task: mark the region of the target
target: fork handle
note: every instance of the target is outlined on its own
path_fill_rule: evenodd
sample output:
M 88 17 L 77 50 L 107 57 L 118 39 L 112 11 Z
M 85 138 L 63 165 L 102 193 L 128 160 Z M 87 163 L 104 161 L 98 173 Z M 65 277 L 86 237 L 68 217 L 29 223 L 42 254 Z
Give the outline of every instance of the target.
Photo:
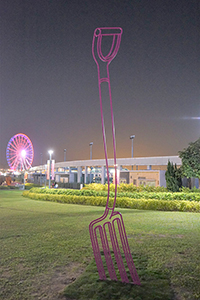
M 109 65 L 114 58 L 117 54 L 121 41 L 122 29 L 118 27 L 114 27 L 112 28 L 108 27 L 106 28 L 97 28 L 94 32 L 92 46 L 92 51 L 93 57 L 97 65 L 98 75 L 99 96 L 100 102 L 101 117 L 102 129 L 104 149 L 106 164 L 107 175 L 108 183 L 108 191 L 106 207 L 105 211 L 112 210 L 111 217 L 114 212 L 115 205 L 116 201 L 117 191 L 117 177 L 116 154 L 115 130 L 114 122 L 111 91 L 109 71 Z M 114 157 L 115 179 L 115 194 L 114 201 L 113 205 L 109 205 L 109 201 L 110 185 L 109 176 L 108 161 L 107 150 L 105 130 L 103 113 L 102 100 L 101 85 L 103 82 L 107 82 L 109 91 L 110 106 L 111 114 L 112 129 L 113 147 Z M 101 44 L 103 36 L 112 36 L 113 40 L 109 53 L 105 57 L 102 53 Z M 100 74 L 100 65 L 103 61 L 104 66 L 106 63 L 106 76 L 102 77 Z M 94 50 L 96 45 L 96 51 Z
M 99 78 L 98 84 L 99 82 L 99 95 L 100 101 L 101 119 L 102 129 L 103 139 L 104 149 L 106 165 L 107 174 L 108 186 L 108 191 L 106 207 L 108 209 L 112 209 L 113 212 L 114 210 L 116 201 L 117 191 L 117 175 L 116 156 L 116 148 L 115 131 L 114 120 L 112 104 L 111 88 L 110 84 L 109 73 L 107 69 L 107 78 Z M 105 129 L 103 112 L 102 101 L 101 85 L 103 82 L 107 82 L 108 84 L 109 93 L 110 105 L 111 114 L 112 130 L 112 134 L 113 150 L 114 158 L 115 178 L 115 194 L 114 201 L 113 205 L 110 205 L 109 202 L 110 187 L 109 172 L 107 149 L 106 138 Z

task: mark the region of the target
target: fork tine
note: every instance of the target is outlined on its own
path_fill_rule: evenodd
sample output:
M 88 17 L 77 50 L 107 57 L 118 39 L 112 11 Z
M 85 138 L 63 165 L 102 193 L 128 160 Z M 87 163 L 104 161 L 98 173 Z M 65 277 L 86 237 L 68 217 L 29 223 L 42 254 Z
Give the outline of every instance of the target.
M 106 222 L 104 225 L 104 227 L 106 223 L 108 226 L 111 239 L 111 241 L 115 257 L 119 271 L 122 282 L 129 282 L 126 272 L 123 262 L 117 239 L 116 233 L 114 228 L 110 222 Z
M 104 253 L 107 266 L 108 270 L 111 280 L 113 280 L 117 281 L 117 278 L 113 263 L 108 242 L 106 230 L 105 227 L 105 223 L 104 225 L 104 230 L 103 232 L 102 226 L 97 226 L 99 227 L 99 231 L 102 244 Z
M 94 226 L 97 224 L 103 220 L 104 220 L 107 213 L 106 210 L 103 215 L 99 218 L 95 220 L 92 221 L 89 225 L 89 230 L 92 246 L 95 259 L 100 280 L 107 280 L 101 256 L 98 240 L 96 231 L 98 227 L 99 226 Z
M 106 229 L 107 224 L 109 232 L 112 246 L 115 258 L 120 275 L 122 282 L 130 283 L 125 269 L 125 268 L 121 254 L 117 236 L 115 226 L 115 222 L 118 229 L 122 246 L 126 260 L 130 273 L 133 283 L 139 285 L 141 284 L 136 270 L 134 264 L 130 250 L 125 230 L 124 222 L 120 213 L 117 213 L 117 217 L 112 222 L 105 222 L 103 225 L 103 230 L 101 225 L 98 225 L 90 231 L 90 235 L 95 259 L 99 275 L 100 280 L 107 280 L 100 251 L 99 242 L 97 235 L 99 233 L 100 238 L 108 270 L 111 280 L 118 281 L 116 274 L 109 246 Z
M 98 272 L 99 274 L 99 278 L 102 280 L 107 280 L 101 256 L 98 242 L 96 230 L 97 230 L 97 226 L 92 233 L 90 230 L 90 235 L 92 243 L 93 250 L 96 263 Z
M 127 263 L 131 276 L 132 279 L 134 284 L 140 285 L 141 284 L 135 267 L 130 250 L 124 224 L 123 219 L 121 215 L 122 214 L 119 214 L 120 218 L 119 220 L 119 217 L 114 219 L 112 223 L 117 222 L 117 224 L 119 231 L 122 245 L 125 256 Z

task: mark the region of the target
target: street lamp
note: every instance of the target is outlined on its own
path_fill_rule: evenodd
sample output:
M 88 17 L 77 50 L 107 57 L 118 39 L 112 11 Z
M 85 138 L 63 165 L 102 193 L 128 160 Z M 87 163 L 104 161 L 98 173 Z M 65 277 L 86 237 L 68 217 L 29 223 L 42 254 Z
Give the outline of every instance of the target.
M 48 152 L 50 156 L 49 167 L 49 188 L 50 190 L 51 182 L 51 156 L 53 153 L 52 149 L 51 151 L 50 149 Z
M 66 161 L 66 149 L 64 149 L 64 161 Z
M 93 142 L 90 142 L 89 147 L 90 145 L 90 160 L 92 160 L 92 148 Z
M 133 141 L 135 137 L 135 135 L 131 135 L 130 138 L 132 141 L 132 151 L 131 149 L 132 159 L 133 157 Z M 132 171 L 133 169 L 133 164 L 132 166 Z
M 41 156 L 41 164 L 40 177 L 40 185 L 42 185 L 42 153 L 40 154 Z
M 89 147 L 90 145 L 90 160 L 92 160 L 92 148 L 93 142 L 90 142 Z M 91 167 L 90 170 L 90 176 L 89 183 L 91 183 Z
M 135 137 L 135 135 L 131 135 L 130 138 L 132 141 L 132 149 L 131 154 L 132 152 L 132 159 L 133 157 L 133 140 Z
M 25 162 L 26 152 L 24 149 L 21 151 L 22 163 L 22 167 L 24 172 L 23 176 L 24 174 L 23 178 L 24 177 L 23 179 L 24 183 L 24 190 L 25 188 Z

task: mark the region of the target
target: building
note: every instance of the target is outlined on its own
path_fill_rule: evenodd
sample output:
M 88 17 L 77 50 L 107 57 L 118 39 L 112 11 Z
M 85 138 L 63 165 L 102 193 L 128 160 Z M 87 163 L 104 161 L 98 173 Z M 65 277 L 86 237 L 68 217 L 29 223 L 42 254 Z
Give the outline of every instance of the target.
M 182 165 L 181 164 L 181 159 L 177 156 L 164 156 L 160 157 L 117 158 L 117 166 L 118 178 L 119 182 L 132 183 L 137 186 L 142 184 L 146 185 L 159 186 L 166 186 L 165 176 L 165 172 L 167 168 L 168 161 L 172 162 L 178 166 Z M 97 160 L 93 159 L 91 160 L 69 161 L 59 162 L 55 163 L 55 171 L 54 169 L 55 176 L 54 180 L 57 182 L 67 183 L 71 184 L 80 183 L 78 184 L 84 183 L 99 182 L 103 184 L 107 181 L 107 177 L 105 165 L 105 159 L 99 159 Z M 41 166 L 32 167 L 29 171 L 29 178 L 34 178 L 34 182 L 42 183 L 46 180 L 45 173 L 46 175 L 47 165 L 39 165 Z M 109 175 L 111 183 L 114 175 L 114 169 L 113 167 L 114 163 L 114 159 L 108 159 L 109 169 Z

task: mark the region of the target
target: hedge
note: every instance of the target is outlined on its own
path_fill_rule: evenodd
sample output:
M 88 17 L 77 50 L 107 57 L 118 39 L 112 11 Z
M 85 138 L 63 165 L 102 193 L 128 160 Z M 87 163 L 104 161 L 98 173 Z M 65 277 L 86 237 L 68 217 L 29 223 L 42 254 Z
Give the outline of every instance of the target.
M 170 192 L 132 192 L 134 193 L 126 192 L 119 192 L 117 195 L 118 198 L 122 198 L 141 199 L 147 199 L 168 200 L 179 200 L 196 201 L 200 201 L 200 193 L 190 193 L 178 192 L 174 193 Z M 59 189 L 37 188 L 33 188 L 32 187 L 31 192 L 36 193 L 40 193 L 62 195 L 73 195 L 82 196 L 107 197 L 107 191 L 99 190 L 100 191 L 94 190 L 90 190 L 84 189 L 80 190 L 66 189 Z M 110 191 L 110 197 L 114 197 L 114 192 Z
M 19 189 L 23 184 L 22 182 L 21 184 L 15 185 L 2 185 L 0 186 L 0 190 L 6 190 L 15 189 Z M 28 190 L 29 190 L 34 187 L 39 187 L 41 186 L 37 184 L 27 183 L 25 185 L 25 189 Z M 39 189 L 40 191 L 40 188 Z
M 143 185 L 137 186 L 132 184 L 120 183 L 120 185 L 118 187 L 118 192 L 132 192 L 130 193 L 137 192 L 154 192 L 158 193 L 163 192 L 168 192 L 170 191 L 166 188 L 162 186 L 160 187 L 161 186 L 154 187 L 156 186 Z M 108 185 L 107 184 L 103 185 L 98 183 L 90 183 L 92 184 L 88 184 L 84 185 L 84 189 L 91 190 L 101 191 L 100 190 L 106 191 L 108 187 Z M 199 189 L 195 187 L 191 189 L 187 187 L 181 187 L 179 191 L 179 192 L 190 193 L 200 193 L 200 189 Z M 115 190 L 115 185 L 111 183 L 110 186 L 110 190 L 113 191 Z
M 19 189 L 19 187 L 18 186 L 14 186 L 8 185 L 10 186 L 5 185 L 1 185 L 3 186 L 0 186 L 0 190 L 8 190 L 15 189 Z
M 116 207 L 135 209 L 137 209 L 167 211 L 200 212 L 200 202 L 195 201 L 175 200 L 167 201 L 169 200 L 147 199 L 134 199 L 126 197 L 119 197 L 116 201 Z M 23 194 L 24 197 L 28 197 L 35 200 L 41 200 L 57 202 L 62 203 L 76 204 L 98 206 L 105 206 L 107 198 L 102 196 L 75 195 L 71 194 L 65 195 L 67 194 L 41 193 L 35 193 L 31 190 L 29 191 L 24 191 Z M 110 198 L 110 204 L 112 205 L 114 198 Z
M 168 191 L 167 188 L 158 186 L 158 187 L 151 186 L 147 185 L 144 186 L 144 185 L 137 186 L 132 184 L 120 183 L 120 184 L 118 187 L 118 192 L 132 192 L 130 193 L 137 192 L 166 192 Z M 89 184 L 85 184 L 83 189 L 101 191 L 106 191 L 108 188 L 108 184 L 106 184 L 93 183 Z M 114 192 L 115 190 L 115 185 L 111 183 L 110 186 L 110 191 Z

